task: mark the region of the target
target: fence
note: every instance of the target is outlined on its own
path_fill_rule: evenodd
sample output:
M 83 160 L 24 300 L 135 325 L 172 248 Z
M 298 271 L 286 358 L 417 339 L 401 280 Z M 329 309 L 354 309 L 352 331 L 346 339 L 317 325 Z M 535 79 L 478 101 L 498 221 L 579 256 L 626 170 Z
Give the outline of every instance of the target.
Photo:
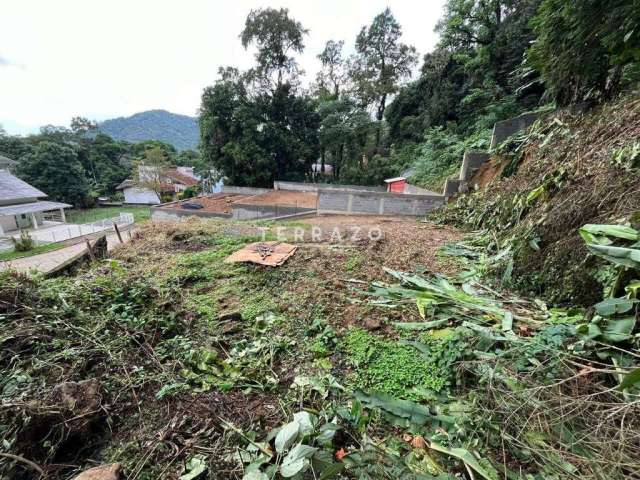
M 384 193 L 362 192 L 352 192 L 326 191 L 320 190 L 318 194 L 318 213 L 334 213 L 388 215 L 422 216 L 444 204 L 445 197 L 439 195 L 419 195 Z
M 84 236 L 96 233 L 114 229 L 114 225 L 123 226 L 127 226 L 134 223 L 134 216 L 130 213 L 120 213 L 119 216 L 101 220 L 86 224 L 62 224 L 50 227 L 42 231 L 32 230 L 28 233 L 37 244 L 48 243 L 53 243 L 65 241 Z

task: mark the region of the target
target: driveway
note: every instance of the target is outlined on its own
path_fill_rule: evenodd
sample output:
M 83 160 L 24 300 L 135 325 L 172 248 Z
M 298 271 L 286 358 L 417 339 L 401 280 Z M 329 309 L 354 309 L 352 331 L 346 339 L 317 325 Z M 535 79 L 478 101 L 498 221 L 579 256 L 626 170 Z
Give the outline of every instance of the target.
M 22 273 L 26 273 L 32 270 L 36 270 L 46 275 L 54 272 L 73 262 L 73 261 L 87 253 L 87 248 L 84 242 L 53 251 L 9 261 L 0 262 L 0 271 L 8 269 L 12 269 Z M 120 244 L 116 234 L 107 236 L 107 246 L 109 251 Z M 123 241 L 127 242 L 130 237 L 129 233 L 123 234 Z

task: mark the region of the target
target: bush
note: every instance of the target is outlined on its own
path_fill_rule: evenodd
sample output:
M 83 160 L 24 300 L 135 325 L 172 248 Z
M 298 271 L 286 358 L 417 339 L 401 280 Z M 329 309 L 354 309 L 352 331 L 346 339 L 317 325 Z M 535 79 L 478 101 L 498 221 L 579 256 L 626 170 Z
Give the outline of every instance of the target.
M 21 230 L 20 237 L 18 240 L 13 237 L 11 237 L 14 247 L 15 251 L 20 252 L 26 252 L 32 250 L 35 246 L 35 242 L 26 230 Z

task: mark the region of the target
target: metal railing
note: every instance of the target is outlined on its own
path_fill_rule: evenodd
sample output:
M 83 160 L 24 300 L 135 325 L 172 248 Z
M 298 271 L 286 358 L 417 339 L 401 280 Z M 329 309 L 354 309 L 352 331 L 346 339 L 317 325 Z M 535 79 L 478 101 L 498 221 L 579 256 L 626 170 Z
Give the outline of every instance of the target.
M 134 216 L 130 213 L 120 213 L 119 217 L 114 217 L 85 224 L 62 224 L 49 230 L 42 231 L 32 230 L 29 233 L 35 242 L 39 244 L 48 243 L 53 243 L 70 240 L 76 238 L 89 235 L 96 233 L 114 230 L 114 225 L 122 226 L 126 226 L 134 223 Z

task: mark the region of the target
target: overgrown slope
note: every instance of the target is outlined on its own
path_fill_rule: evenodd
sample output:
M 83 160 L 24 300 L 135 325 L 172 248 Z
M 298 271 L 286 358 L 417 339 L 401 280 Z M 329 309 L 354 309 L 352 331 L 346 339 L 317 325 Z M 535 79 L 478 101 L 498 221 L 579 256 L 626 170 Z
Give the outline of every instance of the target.
M 478 182 L 483 186 L 479 191 L 461 197 L 440 214 L 444 221 L 468 228 L 486 230 L 494 240 L 491 246 L 494 253 L 510 249 L 493 268 L 503 279 L 503 283 L 536 295 L 543 295 L 555 303 L 590 306 L 602 298 L 606 285 L 610 284 L 612 269 L 588 252 L 577 230 L 585 224 L 630 223 L 637 226 L 640 220 L 640 96 L 634 94 L 584 113 L 564 113 L 548 116 L 501 148 L 495 158 L 481 170 L 471 182 Z

